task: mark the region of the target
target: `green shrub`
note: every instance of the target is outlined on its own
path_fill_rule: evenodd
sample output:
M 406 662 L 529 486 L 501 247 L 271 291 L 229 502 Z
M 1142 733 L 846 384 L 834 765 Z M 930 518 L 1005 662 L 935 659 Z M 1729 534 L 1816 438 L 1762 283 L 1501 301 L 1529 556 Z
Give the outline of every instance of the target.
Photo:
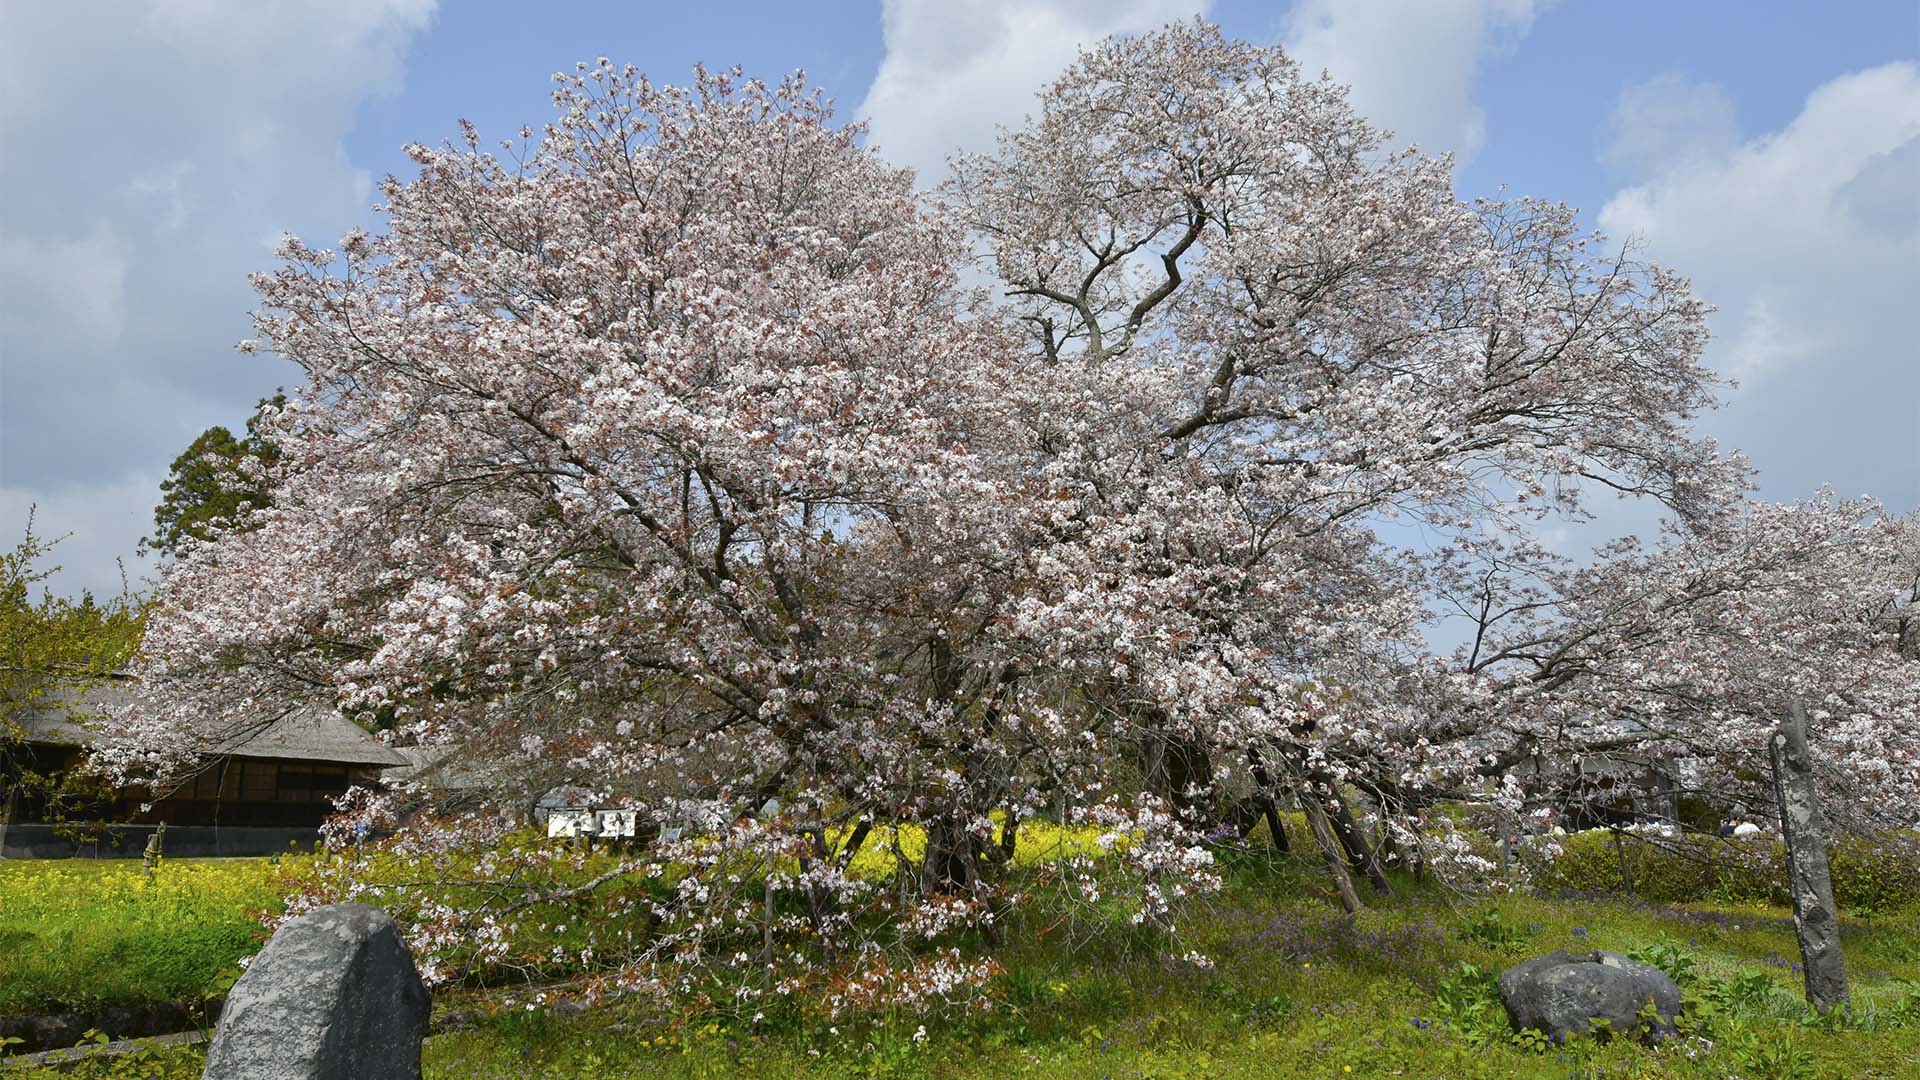
M 1761 1080 L 1814 1080 L 1821 1075 L 1812 1052 L 1797 1037 L 1775 1030 L 1755 1031 L 1742 1028 L 1726 1041 L 1727 1054 L 1740 1066 L 1741 1075 Z
M 1737 1016 L 1773 1015 L 1781 1011 L 1783 1003 L 1791 1001 L 1765 972 L 1756 968 L 1741 966 L 1731 975 L 1710 980 L 1705 987 L 1704 996 L 1725 1013 Z
M 76 1065 L 55 1067 L 0 1066 L 0 1074 L 11 1080 L 200 1080 L 205 1062 L 203 1048 L 188 1046 L 150 1046 L 127 1054 L 89 1057 Z
M 1546 888 L 1610 894 L 1630 893 L 1646 900 L 1668 902 L 1788 903 L 1784 846 L 1765 839 L 1724 840 L 1709 836 L 1657 837 L 1593 830 L 1564 838 L 1552 862 L 1535 866 L 1535 880 Z M 1902 832 L 1871 837 L 1846 836 L 1829 851 L 1836 903 L 1855 915 L 1886 912 L 1920 904 L 1920 835 Z
M 1830 868 L 1836 901 L 1842 908 L 1861 913 L 1885 912 L 1920 905 L 1920 834 L 1902 831 L 1887 833 L 1878 838 L 1846 837 L 1830 852 Z
M 1508 1022 L 1499 995 L 1498 972 L 1484 969 L 1467 962 L 1461 962 L 1450 975 L 1439 983 L 1435 996 L 1435 1003 L 1441 1013 L 1461 1030 L 1473 1045 L 1483 1045 L 1494 1038 L 1506 1035 Z
M 1627 954 L 1630 959 L 1655 968 L 1663 972 L 1679 987 L 1683 989 L 1695 983 L 1697 963 L 1693 956 L 1673 941 L 1668 940 L 1631 949 Z
M 1536 879 L 1549 887 L 1616 894 L 1631 893 L 1648 900 L 1680 902 L 1706 899 L 1713 889 L 1714 869 L 1705 850 L 1683 854 L 1657 847 L 1639 836 L 1592 830 L 1564 838 L 1551 865 Z M 1662 839 L 1662 844 L 1689 843 Z

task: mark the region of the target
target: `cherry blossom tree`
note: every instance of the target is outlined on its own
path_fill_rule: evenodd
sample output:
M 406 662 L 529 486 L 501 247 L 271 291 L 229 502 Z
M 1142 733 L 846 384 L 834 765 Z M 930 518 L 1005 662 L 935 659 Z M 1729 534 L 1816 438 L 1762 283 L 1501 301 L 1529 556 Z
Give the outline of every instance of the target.
M 926 199 L 796 77 L 776 86 L 705 71 L 676 89 L 603 61 L 559 79 L 555 122 L 501 146 L 412 147 L 420 175 L 383 186 L 388 228 L 321 251 L 289 240 L 281 269 L 259 277 L 258 343 L 301 366 L 306 381 L 260 419 L 274 445 L 272 504 L 181 550 L 161 585 L 135 704 L 103 758 L 124 773 L 164 771 L 281 708 L 330 706 L 435 755 L 469 788 L 457 812 L 430 781 L 352 798 L 347 821 L 399 827 L 382 854 L 415 868 L 415 936 L 432 968 L 457 954 L 510 963 L 516 932 L 554 904 L 634 881 L 568 962 L 626 990 L 756 997 L 830 985 L 839 1004 L 942 999 L 991 973 L 952 948 L 958 931 L 990 936 L 1031 886 L 1009 873 L 1025 824 L 1042 815 L 1089 826 L 1105 859 L 1069 858 L 1045 877 L 1071 900 L 1130 891 L 1139 920 L 1163 923 L 1214 880 L 1206 837 L 1296 793 L 1336 875 L 1351 862 L 1384 889 L 1369 822 L 1410 843 L 1419 803 L 1449 785 L 1512 791 L 1510 751 L 1589 711 L 1608 683 L 1529 671 L 1528 636 L 1610 621 L 1578 601 L 1636 571 L 1627 562 L 1529 583 L 1475 574 L 1490 550 L 1536 552 L 1540 522 L 1580 514 L 1596 487 L 1661 501 L 1683 530 L 1731 538 L 1747 467 L 1689 430 L 1716 387 L 1701 361 L 1705 309 L 1676 275 L 1578 228 L 1565 206 L 1455 197 L 1448 159 L 1389 149 L 1334 84 L 1196 21 L 1095 46 L 1042 95 L 1036 116 Z M 642 840 L 613 864 L 511 840 L 533 801 L 562 784 L 640 812 Z M 1472 583 L 1555 598 L 1486 620 L 1481 648 L 1455 662 L 1432 655 L 1419 634 L 1434 599 L 1466 596 Z M 389 889 L 342 864 L 305 902 Z M 884 852 L 891 878 L 852 873 L 860 852 Z M 1676 656 L 1702 627 L 1673 626 Z M 969 264 L 997 285 L 962 288 Z
M 1920 668 L 1906 651 L 1920 562 L 1915 559 L 1913 518 L 1896 519 L 1873 504 L 1836 500 L 1829 494 L 1789 506 L 1757 503 L 1688 531 L 1675 527 L 1653 551 L 1626 539 L 1587 566 L 1509 564 L 1510 570 L 1479 577 L 1470 600 L 1480 632 L 1462 667 L 1490 680 L 1489 693 L 1504 706 L 1492 723 L 1469 719 L 1474 744 L 1501 770 L 1525 760 L 1536 799 L 1561 801 L 1576 784 L 1580 757 L 1607 754 L 1664 765 L 1686 790 L 1758 806 L 1773 802 L 1766 749 L 1783 716 L 1798 701 L 1810 715 L 1809 745 L 1829 818 L 1858 832 L 1916 825 L 1920 808 L 1910 794 L 1920 787 Z
M 1231 42 L 1197 22 L 1096 46 L 1045 93 L 1038 115 L 991 154 L 959 160 L 945 195 L 1008 292 L 1031 357 L 1069 401 L 1040 413 L 1059 483 L 1079 496 L 1042 553 L 1023 616 L 1113 720 L 1121 741 L 1139 745 L 1148 785 L 1205 822 L 1208 794 L 1250 778 L 1255 764 L 1326 796 L 1359 781 L 1385 800 L 1423 771 L 1471 772 L 1464 742 L 1423 736 L 1449 680 L 1422 659 L 1423 598 L 1451 550 L 1526 531 L 1549 514 L 1581 516 L 1583 491 L 1597 486 L 1658 499 L 1686 520 L 1717 514 L 1744 488 L 1745 466 L 1687 431 L 1692 417 L 1713 403 L 1714 378 L 1700 363 L 1704 309 L 1677 276 L 1578 230 L 1566 207 L 1529 200 L 1461 202 L 1451 191 L 1448 160 L 1385 150 L 1385 137 L 1354 114 L 1337 84 L 1305 78 L 1279 50 Z M 1397 522 L 1424 542 L 1391 544 L 1381 526 Z
M 992 802 L 1014 732 L 1041 717 L 985 628 L 1014 571 L 1009 540 L 991 525 L 1014 479 L 998 463 L 1020 358 L 989 321 L 964 319 L 953 286 L 960 236 L 917 205 L 909 175 L 880 161 L 797 78 L 776 86 L 701 71 L 690 88 L 662 87 L 604 61 L 559 83 L 560 118 L 509 160 L 467 147 L 413 150 L 421 176 L 385 186 L 388 231 L 347 236 L 337 252 L 287 242 L 284 269 L 261 278 L 260 336 L 309 380 L 265 421 L 280 449 L 274 502 L 215 543 L 186 545 L 164 584 L 166 616 L 147 640 L 146 705 L 128 720 L 121 765 L 151 770 L 301 703 L 334 706 L 429 750 L 455 753 L 495 788 L 495 808 L 524 807 L 561 781 L 642 811 L 651 832 L 681 834 L 620 871 L 642 877 L 669 864 L 696 867 L 653 915 L 689 923 L 650 942 L 631 973 L 638 984 L 663 984 L 673 955 L 725 922 L 743 873 L 776 874 L 808 897 L 808 932 L 831 943 L 828 893 L 850 890 L 845 867 L 878 818 L 922 823 L 935 837 L 919 866 L 928 895 L 958 889 L 965 919 L 985 917 L 974 886 Z M 464 839 L 485 840 L 499 828 L 468 820 Z M 447 910 L 448 938 L 473 928 Z

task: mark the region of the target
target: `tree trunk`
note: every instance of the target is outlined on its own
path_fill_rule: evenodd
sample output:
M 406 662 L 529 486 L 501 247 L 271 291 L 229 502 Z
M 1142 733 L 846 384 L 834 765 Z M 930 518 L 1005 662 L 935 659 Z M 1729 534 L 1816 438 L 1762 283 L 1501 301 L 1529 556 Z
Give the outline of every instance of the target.
M 0 853 L 4 852 L 7 833 L 9 827 L 18 811 L 19 797 L 19 786 L 17 782 L 10 782 L 7 788 L 6 802 L 4 808 L 0 808 Z
M 1611 828 L 1611 835 L 1623 884 L 1624 891 L 1629 895 L 1637 895 L 1626 855 L 1621 831 L 1617 828 Z
M 833 898 L 817 885 L 807 889 L 808 920 L 816 941 L 822 942 L 827 958 L 832 956 L 831 936 L 825 933 L 825 923 L 832 913 Z M 830 857 L 823 830 L 816 829 L 811 832 L 812 859 L 803 855 L 799 861 L 802 875 L 809 873 L 815 859 L 824 862 Z M 769 886 L 765 894 L 765 901 L 768 905 L 768 922 L 764 929 L 770 935 L 773 892 Z
M 1289 838 L 1279 817 L 1275 799 L 1269 794 L 1262 792 L 1234 802 L 1229 809 L 1221 814 L 1222 824 L 1231 826 L 1240 840 L 1245 843 L 1263 820 L 1268 824 L 1271 845 L 1280 852 L 1290 852 Z
M 842 870 L 846 869 L 859 852 L 871 831 L 873 819 L 870 815 L 860 818 L 853 830 L 842 843 L 836 857 L 838 867 Z
M 921 868 L 921 888 L 925 895 L 947 894 L 972 895 L 978 878 L 976 859 L 976 843 L 964 820 L 954 816 L 941 816 L 925 824 L 925 850 Z
M 1168 789 L 1165 766 L 1165 741 L 1156 731 L 1148 730 L 1141 739 L 1142 769 L 1145 790 L 1163 798 L 1167 798 Z
M 1190 828 L 1204 832 L 1219 822 L 1213 791 L 1214 780 L 1210 752 L 1200 741 L 1166 730 L 1162 718 L 1154 717 L 1144 739 L 1143 760 L 1147 789 L 1170 804 Z
M 1827 828 L 1817 795 L 1806 738 L 1806 718 L 1803 706 L 1797 700 L 1771 739 L 1770 750 L 1789 873 L 1795 926 L 1802 954 L 1807 1001 L 1822 1015 L 1838 1008 L 1850 1012 L 1848 988 L 1831 885 L 1827 849 Z
M 1264 798 L 1264 814 L 1270 830 L 1270 840 L 1275 848 L 1282 853 L 1291 853 L 1290 838 L 1280 818 L 1276 801 L 1271 795 Z

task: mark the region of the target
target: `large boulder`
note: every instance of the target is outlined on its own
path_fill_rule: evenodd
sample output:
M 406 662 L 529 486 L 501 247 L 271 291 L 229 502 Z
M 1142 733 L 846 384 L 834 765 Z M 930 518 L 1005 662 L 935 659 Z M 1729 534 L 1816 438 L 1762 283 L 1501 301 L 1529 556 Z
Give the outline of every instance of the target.
M 208 1056 L 204 1080 L 421 1080 L 421 1049 L 430 1010 L 430 996 L 391 918 L 382 910 L 359 903 L 321 907 L 282 925 L 231 991 Z
M 1559 950 L 1512 967 L 1499 976 L 1499 992 L 1509 1018 L 1516 1030 L 1535 1029 L 1557 1038 L 1590 1032 L 1594 1020 L 1608 1021 L 1614 1034 L 1656 1037 L 1674 1033 L 1674 1019 L 1682 1009 L 1681 992 L 1665 973 L 1615 953 L 1599 951 L 1576 953 Z M 1648 1025 L 1641 1012 L 1650 1000 L 1656 1008 L 1659 1019 Z

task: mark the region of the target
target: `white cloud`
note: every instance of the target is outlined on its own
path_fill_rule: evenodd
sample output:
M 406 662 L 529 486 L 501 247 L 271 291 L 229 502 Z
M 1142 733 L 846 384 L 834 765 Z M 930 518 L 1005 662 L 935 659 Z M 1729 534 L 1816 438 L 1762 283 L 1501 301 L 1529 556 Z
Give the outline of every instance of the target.
M 990 148 L 996 125 L 1016 125 L 1031 108 L 1034 94 L 1072 61 L 1078 49 L 1112 33 L 1140 32 L 1167 22 L 1208 13 L 1208 0 L 1054 0 L 1028 3 L 1015 0 L 884 0 L 886 56 L 858 114 L 870 121 L 874 142 L 888 159 L 917 169 L 925 185 L 945 175 L 945 157 L 957 148 L 977 151 Z M 1400 144 L 1417 143 L 1432 152 L 1454 151 L 1463 161 L 1477 152 L 1485 138 L 1484 112 L 1473 100 L 1473 82 L 1484 56 L 1518 41 L 1529 30 L 1543 0 L 1299 0 L 1284 18 L 1283 44 L 1310 74 L 1324 69 L 1353 88 L 1352 99 L 1364 116 L 1395 131 Z
M 957 149 L 990 150 L 997 126 L 1016 126 L 1033 106 L 1035 94 L 1073 61 L 1079 49 L 1111 34 L 1141 31 L 1206 12 L 1206 0 L 1053 0 L 1046 2 L 996 0 L 885 0 L 883 8 L 886 55 L 858 113 L 871 124 L 871 140 L 888 160 L 916 169 L 924 186 L 945 176 L 945 158 Z
M 117 346 L 125 329 L 127 276 L 130 256 L 127 243 L 103 221 L 94 221 L 83 231 L 33 233 L 10 230 L 0 236 L 0 297 L 6 297 L 7 356 L 74 350 L 96 352 Z
M 7 522 L 10 532 L 0 536 L 0 547 L 11 548 L 23 538 L 30 514 L 36 537 L 59 541 L 38 569 L 56 565 L 63 569 L 48 583 L 56 592 L 73 595 L 86 588 L 103 597 L 119 594 L 122 584 L 120 560 L 124 560 L 126 583 L 135 590 L 143 589 L 141 579 L 148 567 L 134 558 L 133 540 L 152 531 L 152 510 L 165 471 L 142 468 L 105 483 L 68 486 L 54 493 L 30 493 L 11 487 L 0 488 L 0 522 Z
M 1289 13 L 1282 36 L 1288 51 L 1312 75 L 1326 69 L 1336 81 L 1351 85 L 1355 108 L 1376 125 L 1394 130 L 1396 145 L 1416 144 L 1430 153 L 1453 151 L 1462 162 L 1474 157 L 1486 138 L 1484 111 L 1473 101 L 1474 78 L 1485 54 L 1512 45 L 1527 33 L 1541 4 L 1533 0 L 1422 0 L 1412 3 L 1389 0 L 1301 0 Z
M 1609 165 L 1632 174 L 1645 175 L 1695 161 L 1708 161 L 1728 155 L 1739 141 L 1732 101 L 1719 86 L 1671 74 L 1656 77 L 1622 91 L 1612 119 L 1610 142 L 1601 158 Z
M 230 345 L 249 333 L 245 315 L 254 302 L 245 274 L 272 266 L 271 243 L 287 230 L 325 243 L 364 217 L 371 181 L 347 160 L 342 142 L 363 103 L 397 88 L 404 47 L 431 20 L 432 0 L 334 0 L 298 4 L 220 0 L 0 5 L 0 264 L 0 543 L 18 537 L 28 505 L 38 502 L 43 533 L 76 533 L 61 552 L 67 568 L 55 587 L 111 589 L 119 582 L 111 555 L 130 555 L 158 497 L 156 473 L 206 425 L 242 423 L 253 402 L 289 374 L 275 362 L 235 358 Z
M 1709 357 L 1719 369 L 1743 380 L 1729 408 L 1708 420 L 1709 428 L 1754 455 L 1767 494 L 1787 498 L 1832 481 L 1843 495 L 1872 493 L 1904 508 L 1920 502 L 1920 325 L 1914 302 L 1920 295 L 1920 65 L 1897 63 L 1841 76 L 1814 90 L 1795 119 L 1779 132 L 1714 150 L 1630 154 L 1647 175 L 1614 195 L 1600 213 L 1600 225 L 1615 236 L 1642 238 L 1652 256 L 1691 275 L 1701 296 L 1718 305 Z M 1672 116 L 1640 87 L 1623 94 L 1615 142 L 1642 148 L 1672 145 Z

